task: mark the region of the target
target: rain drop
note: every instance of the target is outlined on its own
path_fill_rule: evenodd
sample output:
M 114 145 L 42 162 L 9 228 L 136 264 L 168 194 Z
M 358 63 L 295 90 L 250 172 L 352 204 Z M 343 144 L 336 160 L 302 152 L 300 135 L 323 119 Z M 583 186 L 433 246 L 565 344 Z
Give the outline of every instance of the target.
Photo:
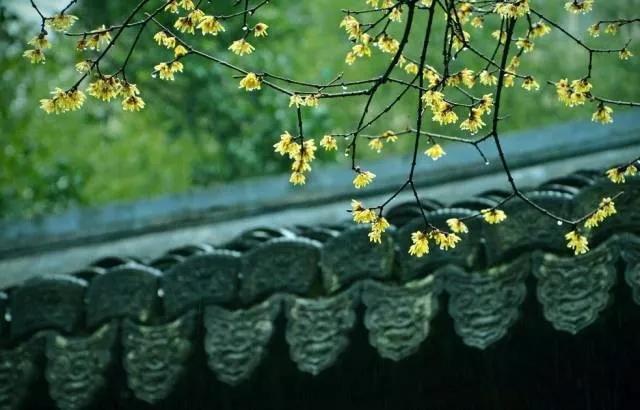
M 246 26 L 242 26 L 242 30 L 245 31 L 249 28 L 245 25 Z
M 155 72 L 151 74 L 152 79 L 153 78 L 156 78 L 157 76 L 157 75 Z
M 347 90 L 348 88 L 346 85 L 342 84 L 342 90 Z
M 161 288 L 159 289 L 158 289 L 157 293 L 158 297 L 162 298 L 164 295 L 165 294 L 163 289 Z
M 4 316 L 4 320 L 7 322 L 11 322 L 12 318 L 10 313 L 8 312 L 6 312 Z
M 490 165 L 490 161 L 488 160 L 486 160 L 485 163 L 485 165 Z
M 562 226 L 563 224 L 563 222 L 559 220 L 558 219 L 557 224 L 558 226 Z

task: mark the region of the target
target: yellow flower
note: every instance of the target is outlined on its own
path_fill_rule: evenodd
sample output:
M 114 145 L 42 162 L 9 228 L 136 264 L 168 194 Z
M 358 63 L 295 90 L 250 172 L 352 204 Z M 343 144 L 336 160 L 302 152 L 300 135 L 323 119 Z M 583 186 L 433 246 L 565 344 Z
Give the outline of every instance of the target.
M 614 35 L 616 34 L 618 29 L 618 25 L 614 23 L 609 23 L 605 28 L 605 33 L 608 34 Z
M 109 44 L 111 41 L 111 35 L 105 25 L 102 25 L 88 34 L 91 34 L 91 36 L 85 40 L 85 39 L 79 41 L 77 45 L 78 50 L 90 49 L 93 50 L 99 50 L 101 46 Z
M 80 73 L 85 73 L 91 70 L 92 62 L 91 60 L 84 60 L 75 64 L 75 69 Z
M 372 150 L 377 152 L 377 154 L 381 152 L 384 145 L 382 139 L 380 138 L 373 138 L 369 141 L 368 145 Z
M 612 168 L 606 171 L 607 177 L 614 183 L 625 183 L 626 181 L 625 176 L 635 176 L 638 171 L 635 165 L 629 165 L 625 167 Z
M 137 95 L 141 94 L 136 84 L 125 82 L 123 82 L 121 86 L 121 90 L 120 92 L 124 97 L 128 97 Z
M 144 108 L 145 104 L 145 103 L 141 97 L 135 95 L 131 95 L 122 100 L 122 107 L 124 111 L 139 111 Z
M 294 185 L 304 185 L 306 181 L 306 176 L 301 172 L 293 171 L 290 177 L 290 178 L 289 182 L 293 184 Z
M 585 14 L 592 10 L 593 2 L 595 0 L 573 0 L 565 3 L 565 9 L 575 14 L 581 13 Z
M 445 152 L 440 145 L 440 144 L 435 143 L 437 144 L 433 144 L 430 148 L 425 151 L 425 154 L 430 157 L 434 161 L 447 154 Z
M 583 254 L 589 251 L 588 242 L 586 237 L 578 233 L 574 230 L 569 232 L 565 235 L 565 238 L 568 242 L 566 246 L 574 251 L 575 255 Z
M 232 51 L 234 53 L 240 56 L 242 56 L 246 54 L 251 54 L 255 49 L 253 46 L 244 39 L 240 39 L 235 41 L 230 45 L 228 49 Z
M 54 113 L 58 114 L 64 112 L 77 110 L 81 108 L 86 98 L 85 94 L 83 92 L 76 89 L 65 91 L 59 88 L 55 88 L 51 93 L 53 97 L 49 99 L 40 99 L 40 107 L 48 114 Z
M 453 106 L 447 102 L 445 102 L 440 105 L 433 113 L 434 114 L 432 118 L 434 121 L 438 122 L 442 125 L 452 124 L 458 121 L 458 116 L 453 110 Z
M 482 209 L 481 213 L 485 221 L 490 224 L 497 224 L 502 222 L 508 218 L 504 211 L 497 209 Z
M 289 105 L 289 107 L 291 107 L 295 105 L 296 108 L 300 107 L 301 105 L 305 105 L 305 102 L 303 97 L 297 94 L 294 94 L 290 96 Z
M 261 89 L 261 81 L 259 77 L 254 73 L 250 72 L 239 82 L 239 88 L 244 88 L 246 91 L 259 90 Z
M 391 142 L 392 143 L 397 141 L 398 139 L 397 135 L 392 131 L 391 130 L 387 130 L 379 137 L 383 139 L 387 142 Z
M 597 23 L 588 27 L 588 31 L 589 35 L 595 38 L 595 37 L 599 37 L 600 33 L 600 25 Z
M 613 119 L 612 117 L 613 109 L 601 103 L 598 106 L 597 110 L 593 113 L 592 118 L 592 122 L 599 122 L 603 124 L 612 123 Z
M 346 15 L 341 22 L 339 26 L 344 28 L 350 39 L 354 39 L 359 37 L 360 33 L 360 24 L 356 18 L 351 15 Z
M 360 189 L 370 184 L 376 176 L 376 175 L 369 171 L 358 171 L 356 176 L 353 181 L 353 184 L 355 188 Z
M 183 45 L 177 45 L 174 49 L 174 56 L 177 58 L 185 55 L 189 52 L 188 51 Z
M 352 209 L 353 221 L 359 224 L 366 223 L 371 223 L 376 221 L 377 217 L 376 213 L 371 209 L 365 208 L 362 203 L 356 200 L 352 200 L 351 205 Z
M 516 42 L 516 46 L 521 49 L 526 53 L 531 52 L 534 48 L 534 42 L 526 38 L 519 38 Z
M 482 70 L 479 75 L 480 83 L 487 86 L 491 86 L 496 85 L 498 80 L 496 76 L 490 73 L 486 70 Z
M 402 20 L 402 10 L 400 6 L 396 7 L 394 7 L 389 14 L 388 19 L 394 22 L 401 22 Z
M 471 109 L 469 117 L 459 125 L 461 130 L 468 130 L 471 134 L 475 134 L 486 124 L 482 121 L 481 116 L 484 110 L 477 108 Z
M 33 46 L 34 48 L 44 50 L 42 49 L 47 49 L 51 47 L 50 43 L 45 35 L 41 34 L 32 38 L 28 43 L 28 44 Z
M 470 23 L 472 27 L 477 28 L 483 28 L 483 24 L 484 20 L 482 17 L 476 16 L 472 18 L 471 23 Z
M 455 233 L 468 233 L 468 228 L 460 219 L 456 218 L 451 218 L 446 220 L 446 222 L 450 229 Z
M 603 221 L 608 217 L 616 214 L 615 204 L 610 197 L 604 197 L 600 203 L 598 208 L 585 222 L 585 228 L 592 228 L 596 227 Z
M 536 90 L 534 91 L 540 90 L 540 86 L 538 82 L 534 80 L 534 78 L 530 76 L 528 76 L 523 80 L 522 84 L 522 88 L 523 88 L 528 91 Z
M 30 49 L 23 52 L 22 56 L 30 61 L 31 65 L 32 64 L 44 63 L 46 59 L 44 52 L 40 49 Z
M 493 12 L 499 15 L 503 18 L 512 18 L 521 17 L 529 13 L 529 7 L 528 0 L 519 0 L 512 2 L 500 1 L 496 3 Z
M 376 243 L 380 244 L 382 235 L 390 226 L 386 218 L 382 217 L 376 217 L 375 221 L 371 224 L 371 230 L 368 235 L 370 242 Z
M 105 101 L 109 101 L 119 95 L 122 89 L 121 82 L 115 77 L 112 76 L 108 77 L 103 77 L 99 78 L 95 81 L 89 84 L 88 91 L 89 95 L 101 100 Z
M 180 31 L 180 32 L 185 33 L 193 34 L 195 33 L 196 23 L 193 19 L 188 16 L 182 16 L 184 17 L 179 17 L 174 24 L 174 27 Z
M 462 239 L 454 233 L 445 233 L 441 231 L 437 231 L 432 233 L 432 237 L 437 245 L 444 251 L 455 248 L 456 244 Z
M 308 107 L 318 107 L 319 101 L 318 96 L 312 94 L 308 94 L 304 99 L 304 105 L 306 105 Z
M 623 48 L 618 54 L 620 59 L 623 60 L 627 60 L 634 55 L 633 54 L 630 50 L 626 49 L 628 48 Z
M 476 108 L 477 109 L 483 114 L 490 114 L 493 107 L 493 103 L 494 103 L 492 94 L 486 94 L 481 97 L 481 98 Z
M 170 0 L 165 6 L 164 11 L 176 14 L 179 13 L 178 6 L 178 1 L 176 0 Z
M 336 139 L 330 135 L 324 135 L 320 142 L 320 146 L 326 150 L 324 151 L 333 151 L 331 150 L 337 151 L 338 148 Z
M 260 22 L 255 25 L 253 29 L 254 35 L 256 37 L 264 37 L 268 36 L 267 30 L 269 27 L 267 24 Z
M 386 34 L 382 34 L 379 38 L 376 44 L 380 50 L 386 53 L 395 54 L 399 49 L 399 41 Z
M 46 20 L 47 25 L 56 31 L 64 31 L 69 29 L 78 19 L 76 16 L 67 14 L 58 14 Z
M 425 233 L 420 231 L 416 231 L 411 234 L 412 245 L 410 247 L 408 253 L 415 256 L 419 258 L 429 253 L 429 248 L 428 237 Z
M 414 63 L 408 63 L 404 68 L 404 69 L 408 74 L 415 75 L 418 73 L 419 69 L 418 65 Z
M 580 79 L 574 80 L 569 84 L 568 79 L 561 79 L 556 85 L 556 92 L 559 100 L 569 107 L 573 107 L 579 105 L 583 105 L 590 96 L 590 92 L 592 85 L 585 79 Z
M 294 137 L 287 131 L 280 135 L 280 141 L 273 145 L 274 151 L 282 156 L 286 154 L 293 156 L 296 148 L 294 146 Z
M 226 31 L 223 25 L 213 16 L 208 15 L 202 17 L 199 22 L 197 28 L 201 30 L 202 35 L 211 34 L 215 36 L 220 32 Z
M 195 5 L 192 0 L 180 0 L 179 3 L 180 7 L 187 11 L 195 9 Z
M 538 21 L 531 26 L 530 31 L 531 37 L 535 38 L 537 37 L 541 37 L 548 34 L 551 30 L 549 26 L 547 25 L 542 21 Z

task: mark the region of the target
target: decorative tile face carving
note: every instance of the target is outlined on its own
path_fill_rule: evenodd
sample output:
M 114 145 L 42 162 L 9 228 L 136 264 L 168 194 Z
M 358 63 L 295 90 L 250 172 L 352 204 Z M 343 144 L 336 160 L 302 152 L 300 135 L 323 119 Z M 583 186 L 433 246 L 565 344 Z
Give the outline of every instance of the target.
M 575 334 L 595 321 L 600 313 L 605 307 L 609 299 L 609 292 L 615 281 L 616 275 L 614 251 L 611 247 L 613 242 L 609 241 L 600 245 L 586 254 L 578 256 L 560 257 L 549 254 L 545 254 L 538 259 L 534 268 L 534 273 L 538 279 L 537 292 L 538 299 L 542 304 L 545 318 L 551 322 L 554 328 Z
M 298 294 L 303 294 L 307 293 L 318 274 L 319 251 L 321 246 L 319 242 L 302 238 L 281 238 L 270 240 L 246 253 L 243 258 L 243 265 L 241 275 L 240 298 L 243 302 L 247 303 L 276 292 L 282 292 Z
M 332 293 L 355 280 L 368 278 L 385 279 L 391 275 L 394 258 L 394 240 L 391 234 L 383 235 L 382 243 L 373 247 L 367 235 L 370 230 L 367 226 L 356 226 L 345 230 L 336 237 L 331 239 L 325 243 L 322 249 L 320 264 L 322 268 L 322 278 L 324 287 L 328 293 Z M 358 255 L 357 259 L 352 257 Z M 389 229 L 389 233 L 394 231 Z
M 430 321 L 436 314 L 438 305 L 437 298 L 439 290 L 435 277 L 431 275 L 423 279 L 401 285 L 390 285 L 369 281 L 364 282 L 362 299 L 366 307 L 364 322 L 366 327 L 369 331 L 369 343 L 376 348 L 381 356 L 396 361 L 401 360 L 418 350 L 420 345 L 426 338 L 429 333 Z
M 123 320 L 122 341 L 124 353 L 123 362 L 128 378 L 128 384 L 137 398 L 149 403 L 155 403 L 167 397 L 186 368 L 186 362 L 192 350 L 192 340 L 195 327 L 195 312 L 189 312 L 183 316 L 165 324 L 154 326 L 139 325 L 128 319 Z
M 112 359 L 112 352 L 117 336 L 117 324 L 115 322 L 106 324 L 87 337 L 67 337 L 52 333 L 48 336 L 45 350 L 47 359 L 45 375 L 49 385 L 49 391 L 58 408 L 62 410 L 74 410 L 86 408 L 93 400 L 95 395 L 105 384 L 104 374 Z
M 157 295 L 158 280 L 162 273 L 158 270 L 138 264 L 129 264 L 116 267 L 104 274 L 93 279 L 87 291 L 87 322 L 90 327 L 96 326 L 111 319 L 121 317 L 131 317 L 142 323 L 146 322 L 150 318 Z
M 468 273 L 457 267 L 450 266 L 441 272 L 446 274 L 446 289 L 450 295 L 448 311 L 454 320 L 455 331 L 467 345 L 483 349 L 503 337 L 519 315 L 519 308 L 526 295 L 526 288 L 524 280 L 530 268 L 528 255 L 505 265 L 492 268 L 486 271 Z
M 43 348 L 43 338 L 37 336 L 9 350 L 0 350 L 0 410 L 10 410 L 19 409 L 33 381 L 37 376 L 37 369 L 35 363 Z
M 210 306 L 205 309 L 204 322 L 206 330 L 205 349 L 208 355 L 208 365 L 220 380 L 228 384 L 235 385 L 248 378 L 260 362 L 273 332 L 273 323 L 280 311 L 281 298 L 276 295 L 255 306 L 248 309 L 229 310 L 216 306 Z
M 299 370 L 316 375 L 334 363 L 349 343 L 348 335 L 356 320 L 355 308 L 358 298 L 358 288 L 353 286 L 350 290 L 330 297 L 318 299 L 306 299 L 293 296 L 285 298 L 287 320 L 286 339 L 290 347 L 290 352 L 292 360 L 297 363 Z
M 12 338 L 23 338 L 38 330 L 46 329 L 72 332 L 78 326 L 84 307 L 84 297 L 86 286 L 86 281 L 66 275 L 48 275 L 29 280 L 23 285 L 17 288 L 11 295 L 10 304 L 11 319 L 10 331 Z
M 619 247 L 621 256 L 625 263 L 625 279 L 628 285 L 631 287 L 634 301 L 640 305 L 640 239 L 631 235 L 624 235 L 619 237 Z
M 237 290 L 240 267 L 240 253 L 226 250 L 217 250 L 210 253 L 195 255 L 176 265 L 162 276 L 162 286 L 164 293 L 165 312 L 168 316 L 173 317 L 198 305 L 217 303 L 221 304 L 229 302 L 234 298 Z

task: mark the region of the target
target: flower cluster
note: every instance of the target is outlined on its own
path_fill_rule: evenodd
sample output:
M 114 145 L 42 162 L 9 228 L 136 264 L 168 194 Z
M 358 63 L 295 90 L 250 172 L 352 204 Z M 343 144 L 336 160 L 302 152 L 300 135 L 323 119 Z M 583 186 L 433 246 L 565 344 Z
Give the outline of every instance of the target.
M 564 236 L 567 241 L 567 247 L 573 250 L 575 255 L 586 254 L 589 250 L 588 241 L 586 236 L 582 235 L 574 230 L 569 232 Z
M 441 250 L 446 251 L 455 248 L 457 244 L 461 239 L 457 234 L 444 232 L 440 230 L 432 230 L 427 232 L 423 231 L 416 231 L 411 234 L 411 240 L 412 244 L 409 248 L 408 253 L 419 258 L 429 253 L 430 249 L 429 240 L 433 240 L 435 243 Z
M 280 137 L 279 141 L 273 145 L 275 152 L 283 156 L 286 155 L 292 160 L 290 182 L 294 185 L 302 185 L 306 183 L 306 173 L 311 172 L 311 163 L 315 158 L 315 152 L 317 148 L 313 139 L 309 139 L 304 141 L 300 138 L 298 143 L 295 139 L 287 130 Z
M 351 205 L 351 209 L 353 221 L 359 224 L 370 224 L 370 231 L 368 235 L 370 242 L 380 244 L 382 241 L 382 236 L 384 233 L 390 226 L 389 222 L 383 217 L 372 209 L 364 207 L 362 203 L 356 200 L 352 200 Z
M 623 167 L 612 168 L 606 171 L 606 174 L 610 181 L 617 184 L 623 183 L 627 182 L 625 177 L 630 176 L 635 176 L 638 171 L 637 167 L 631 164 Z
M 612 216 L 616 213 L 615 204 L 611 198 L 607 197 L 602 199 L 599 205 L 597 210 L 586 220 L 584 224 L 585 228 L 592 228 L 596 227 L 603 221 L 608 217 Z

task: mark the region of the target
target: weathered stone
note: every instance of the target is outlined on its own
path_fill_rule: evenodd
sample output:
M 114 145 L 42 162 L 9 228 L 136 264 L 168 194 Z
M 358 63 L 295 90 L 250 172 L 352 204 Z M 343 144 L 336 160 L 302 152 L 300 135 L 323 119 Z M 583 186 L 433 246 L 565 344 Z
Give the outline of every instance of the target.
M 105 372 L 112 360 L 112 350 L 115 343 L 117 332 L 117 323 L 106 323 L 89 336 L 68 337 L 57 334 L 50 334 L 47 339 L 46 350 L 47 363 L 45 375 L 49 385 L 49 391 L 58 408 L 62 410 L 77 410 L 85 408 L 92 402 L 96 394 L 106 383 Z
M 396 361 L 401 360 L 418 350 L 420 345 L 428 335 L 430 327 L 430 320 L 435 316 L 438 307 L 437 296 L 440 288 L 435 277 L 431 275 L 419 280 L 401 285 L 392 285 L 369 281 L 363 283 L 362 299 L 366 307 L 364 323 L 369 332 L 369 343 L 376 348 L 381 356 Z
M 609 299 L 609 292 L 616 279 L 616 271 L 614 263 L 616 258 L 616 251 L 612 247 L 612 240 L 600 245 L 586 254 L 577 256 L 561 257 L 550 254 L 545 254 L 536 258 L 533 271 L 538 279 L 537 292 L 538 299 L 542 304 L 545 318 L 551 322 L 554 328 L 575 334 L 597 320 L 599 314 L 606 306 Z
M 640 238 L 632 235 L 620 235 L 617 240 L 621 256 L 625 263 L 625 280 L 632 290 L 633 300 L 640 305 Z
M 147 322 L 150 318 L 157 299 L 158 282 L 161 275 L 160 271 L 149 267 L 137 264 L 128 264 L 115 267 L 103 275 L 97 277 L 91 282 L 87 292 L 87 324 L 92 327 L 119 317 L 131 317 L 140 322 Z
M 124 367 L 127 373 L 129 386 L 137 398 L 149 403 L 155 403 L 167 397 L 171 392 L 174 386 L 186 369 L 186 362 L 192 350 L 192 340 L 195 328 L 195 312 L 188 313 L 168 323 L 155 326 L 140 325 L 128 319 L 123 320 L 122 341 L 124 350 L 123 357 Z
M 208 364 L 219 380 L 231 385 L 235 385 L 248 378 L 259 364 L 266 350 L 266 346 L 270 339 L 273 332 L 274 322 L 280 311 L 281 303 L 280 297 L 276 295 L 249 309 L 229 310 L 216 306 L 210 306 L 205 309 L 204 322 L 206 330 L 205 349 L 208 355 Z
M 37 371 L 36 362 L 43 349 L 43 337 L 34 337 L 27 341 L 20 344 L 12 349 L 4 350 L 0 349 L 0 410 L 12 410 L 19 409 L 37 375 Z
M 243 255 L 240 290 L 239 295 L 241 300 L 246 303 L 271 294 L 275 292 L 284 292 L 298 294 L 306 294 L 310 289 L 312 284 L 318 275 L 318 267 L 320 243 L 312 240 L 301 238 L 280 238 L 270 240 L 260 245 Z
M 164 304 L 166 314 L 172 317 L 188 310 L 196 306 L 203 306 L 209 304 L 223 304 L 232 301 L 236 295 L 238 284 L 238 277 L 241 265 L 240 253 L 226 250 L 216 250 L 209 253 L 197 254 L 176 265 L 163 275 L 161 282 L 164 293 Z
M 68 275 L 48 275 L 29 280 L 12 292 L 10 300 L 10 312 L 11 316 L 10 331 L 12 339 L 23 338 L 36 331 L 46 329 L 68 332 L 72 332 L 80 325 L 84 309 L 84 297 L 87 284 L 84 280 L 78 279 Z
M 492 225 L 484 223 L 483 232 L 487 246 L 487 264 L 492 265 L 497 264 L 513 255 L 519 254 L 528 251 L 533 248 L 558 253 L 566 250 L 566 243 L 564 239 L 567 227 L 557 225 L 556 221 L 543 215 L 521 199 L 516 197 L 500 207 L 507 215 L 507 219 L 503 223 Z M 526 193 L 530 200 L 557 215 L 569 217 L 570 215 L 573 196 L 564 192 L 552 191 L 534 191 Z
M 449 266 L 442 271 L 446 276 L 445 287 L 450 295 L 448 309 L 454 321 L 456 333 L 461 336 L 465 344 L 482 349 L 502 338 L 519 316 L 519 308 L 526 295 L 526 288 L 524 280 L 530 269 L 529 254 L 511 262 L 482 271 L 476 271 L 466 272 L 458 267 Z
M 383 235 L 381 244 L 372 245 L 368 237 L 370 230 L 368 226 L 352 226 L 326 242 L 323 247 L 321 253 L 320 265 L 322 269 L 322 277 L 324 288 L 331 293 L 357 280 L 368 278 L 384 279 L 391 276 L 394 259 L 394 242 L 391 234 Z M 394 229 L 388 229 L 390 234 Z
M 348 334 L 355 323 L 356 317 L 355 310 L 359 297 L 359 286 L 355 286 L 350 289 L 337 295 L 319 299 L 307 299 L 291 296 L 285 298 L 287 319 L 286 339 L 290 347 L 290 352 L 292 360 L 297 363 L 299 370 L 316 375 L 333 364 L 348 345 L 349 341 Z

